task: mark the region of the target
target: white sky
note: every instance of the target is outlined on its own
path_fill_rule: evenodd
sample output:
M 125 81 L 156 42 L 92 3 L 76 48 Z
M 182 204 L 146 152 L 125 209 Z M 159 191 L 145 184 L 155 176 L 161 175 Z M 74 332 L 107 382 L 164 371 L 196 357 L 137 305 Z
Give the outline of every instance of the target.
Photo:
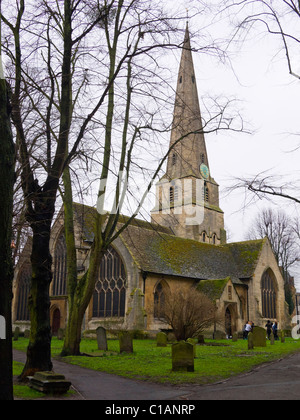
M 232 186 L 232 177 L 247 177 L 269 170 L 271 174 L 284 176 L 293 181 L 300 179 L 299 172 L 300 150 L 290 153 L 300 142 L 300 137 L 292 134 L 300 133 L 298 99 L 300 95 L 300 81 L 289 75 L 286 61 L 283 53 L 278 54 L 278 42 L 273 38 L 268 36 L 264 39 L 260 37 L 258 43 L 255 38 L 250 42 L 244 45 L 243 49 L 232 59 L 233 72 L 230 68 L 204 55 L 194 56 L 198 84 L 199 96 L 208 93 L 233 96 L 242 101 L 241 105 L 245 119 L 253 125 L 255 132 L 251 135 L 236 133 L 223 132 L 216 135 L 206 135 L 206 141 L 212 175 L 220 185 L 221 199 L 220 205 L 225 213 L 225 223 L 230 233 L 230 241 L 246 240 L 246 235 L 251 223 L 259 208 L 279 206 L 293 216 L 297 216 L 297 206 L 288 201 L 279 200 L 271 202 L 264 200 L 254 205 L 243 209 L 244 201 L 244 195 L 241 191 L 229 195 L 225 193 L 226 187 Z M 194 19 L 191 23 L 194 28 L 201 24 L 200 17 Z M 300 290 L 300 274 L 296 275 L 296 281 Z

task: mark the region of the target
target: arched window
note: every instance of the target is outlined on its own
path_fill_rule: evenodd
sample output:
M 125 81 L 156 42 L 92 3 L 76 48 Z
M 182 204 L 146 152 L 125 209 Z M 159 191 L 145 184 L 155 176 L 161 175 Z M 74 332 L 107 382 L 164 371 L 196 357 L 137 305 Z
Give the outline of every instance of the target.
M 93 299 L 93 317 L 96 318 L 119 317 L 125 317 L 126 277 L 124 265 L 118 253 L 111 247 L 110 247 L 105 254 L 101 262 L 98 278 L 95 288 Z
M 26 265 L 22 270 L 19 279 L 18 294 L 17 317 L 17 321 L 29 321 L 30 319 L 29 313 L 28 300 L 30 293 L 30 289 L 32 273 L 32 270 L 30 265 Z
M 217 242 L 217 235 L 215 234 L 213 234 L 212 238 L 212 242 L 215 246 Z
M 276 319 L 277 315 L 276 306 L 276 286 L 275 277 L 272 271 L 269 268 L 264 274 L 262 278 L 261 289 L 262 287 L 262 314 L 264 318 L 272 319 Z
M 67 251 L 65 237 L 63 232 L 58 239 L 56 244 L 54 256 L 54 266 L 53 281 L 52 296 L 63 296 L 67 294 Z
M 159 319 L 164 318 L 165 300 L 165 293 L 164 288 L 162 283 L 160 282 L 157 286 L 155 290 L 154 297 L 154 318 Z
M 205 244 L 206 240 L 206 232 L 202 232 L 202 236 L 201 234 L 202 238 L 202 242 L 204 242 Z

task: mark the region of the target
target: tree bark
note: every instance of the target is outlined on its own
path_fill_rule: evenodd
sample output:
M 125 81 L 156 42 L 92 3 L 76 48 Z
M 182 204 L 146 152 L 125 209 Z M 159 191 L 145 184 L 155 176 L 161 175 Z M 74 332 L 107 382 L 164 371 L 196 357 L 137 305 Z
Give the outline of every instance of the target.
M 11 245 L 12 235 L 13 192 L 13 188 L 15 180 L 15 151 L 10 122 L 10 107 L 7 92 L 6 81 L 2 78 L 0 81 L 0 195 L 1 199 L 0 208 L 0 265 L 1 269 L 0 282 L 0 314 L 2 317 L 2 324 L 5 319 L 6 329 L 6 334 L 5 339 L 0 339 L 0 400 L 13 400 L 12 360 L 12 324 L 11 313 L 12 291 L 13 269 Z

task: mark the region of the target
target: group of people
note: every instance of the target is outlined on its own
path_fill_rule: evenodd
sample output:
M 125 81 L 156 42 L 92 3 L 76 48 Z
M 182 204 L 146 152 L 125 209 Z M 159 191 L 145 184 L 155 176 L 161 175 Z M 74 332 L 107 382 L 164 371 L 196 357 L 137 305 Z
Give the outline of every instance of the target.
M 269 320 L 265 326 L 267 330 L 267 338 L 270 340 L 272 332 L 275 340 L 279 340 L 278 333 L 278 324 L 276 321 L 272 324 L 271 320 L 270 322 Z M 251 321 L 248 321 L 245 325 L 243 331 L 243 336 L 244 340 L 247 340 L 248 338 L 249 333 L 253 331 L 254 325 L 255 324 Z
M 267 336 L 270 341 L 271 334 L 273 333 L 274 337 L 275 340 L 279 340 L 278 333 L 278 323 L 276 321 L 272 324 L 271 320 L 270 322 L 269 320 L 265 326 L 267 330 Z

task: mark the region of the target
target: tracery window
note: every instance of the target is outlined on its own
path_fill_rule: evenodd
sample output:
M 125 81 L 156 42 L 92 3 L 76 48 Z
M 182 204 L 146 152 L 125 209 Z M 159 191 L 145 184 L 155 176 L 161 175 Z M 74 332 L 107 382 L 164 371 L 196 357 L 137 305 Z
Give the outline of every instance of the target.
M 262 314 L 264 318 L 272 319 L 276 319 L 276 291 L 275 278 L 273 273 L 270 269 L 265 272 L 263 276 L 261 285 L 262 289 Z
M 64 233 L 62 233 L 58 239 L 56 244 L 54 256 L 54 264 L 53 281 L 52 296 L 63 296 L 67 294 L 67 253 L 66 242 Z
M 32 273 L 32 270 L 30 265 L 26 265 L 22 270 L 19 279 L 19 285 L 18 287 L 19 291 L 18 295 L 17 316 L 17 320 L 20 321 L 29 321 L 30 319 L 29 313 L 28 300 L 30 293 L 30 289 Z
M 125 317 L 126 280 L 125 267 L 118 253 L 111 246 L 107 251 L 102 259 L 99 271 L 98 280 L 96 284 L 93 299 L 93 317 L 96 318 L 119 317 Z

